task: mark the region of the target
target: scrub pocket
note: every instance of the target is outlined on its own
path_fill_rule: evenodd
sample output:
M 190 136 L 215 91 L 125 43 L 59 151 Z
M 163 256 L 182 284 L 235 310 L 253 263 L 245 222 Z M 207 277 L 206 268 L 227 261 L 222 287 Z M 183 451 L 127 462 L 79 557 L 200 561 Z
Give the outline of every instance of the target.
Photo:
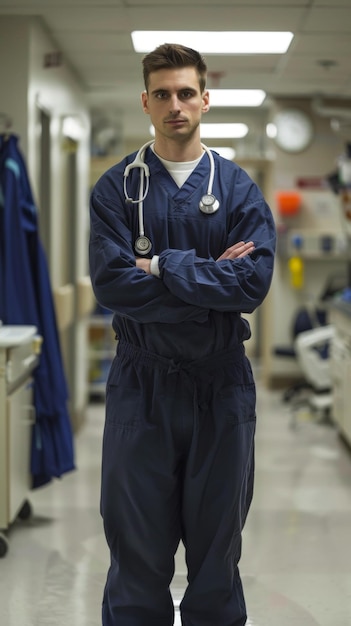
M 256 420 L 256 391 L 254 383 L 249 385 L 238 385 L 225 388 L 219 393 L 219 401 L 221 413 L 225 414 L 229 423 L 235 425 Z
M 218 391 L 217 400 L 221 413 L 225 415 L 228 422 L 233 425 L 236 425 L 252 421 L 256 421 L 256 388 L 250 363 L 246 357 L 235 365 L 230 371 L 226 370 L 224 374 L 223 384 Z
M 106 428 L 116 429 L 135 430 L 142 426 L 144 410 L 143 411 L 142 390 L 137 372 L 131 363 L 126 363 L 123 358 L 117 357 L 113 361 L 107 382 L 106 395 Z

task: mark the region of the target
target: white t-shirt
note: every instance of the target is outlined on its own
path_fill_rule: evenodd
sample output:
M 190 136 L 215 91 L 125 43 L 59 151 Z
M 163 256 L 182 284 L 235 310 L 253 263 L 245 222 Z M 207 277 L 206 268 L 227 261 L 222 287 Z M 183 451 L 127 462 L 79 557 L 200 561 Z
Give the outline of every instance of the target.
M 179 188 L 181 187 L 196 167 L 202 158 L 204 153 L 200 157 L 193 161 L 179 162 L 170 161 L 160 157 L 154 150 L 154 144 L 152 144 L 151 148 L 175 181 Z

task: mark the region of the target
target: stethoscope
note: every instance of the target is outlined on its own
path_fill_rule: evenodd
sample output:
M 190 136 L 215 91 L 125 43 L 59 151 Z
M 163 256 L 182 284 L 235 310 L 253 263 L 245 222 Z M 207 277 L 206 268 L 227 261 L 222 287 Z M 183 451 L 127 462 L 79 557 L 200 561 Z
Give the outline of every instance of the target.
M 138 152 L 133 162 L 126 166 L 124 173 L 124 191 L 126 202 L 130 204 L 138 204 L 139 235 L 136 240 L 134 246 L 136 252 L 140 255 L 145 255 L 149 253 L 152 248 L 152 244 L 149 238 L 145 234 L 144 230 L 143 203 L 149 191 L 149 186 L 150 170 L 144 159 L 146 149 L 155 141 L 153 139 L 142 146 Z M 210 164 L 210 172 L 207 193 L 203 195 L 199 203 L 199 208 L 202 213 L 209 215 L 215 213 L 219 207 L 219 202 L 213 194 L 212 190 L 215 172 L 215 167 L 212 153 L 207 146 L 201 144 L 209 158 Z M 127 180 L 130 170 L 138 167 L 140 171 L 139 196 L 137 200 L 132 199 L 128 194 L 127 187 Z

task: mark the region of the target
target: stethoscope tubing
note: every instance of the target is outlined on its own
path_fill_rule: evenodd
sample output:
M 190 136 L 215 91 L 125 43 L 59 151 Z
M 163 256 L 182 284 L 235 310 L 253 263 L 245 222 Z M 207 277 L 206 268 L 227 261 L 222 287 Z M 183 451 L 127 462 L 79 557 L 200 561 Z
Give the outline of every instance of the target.
M 143 203 L 147 196 L 149 189 L 150 170 L 144 159 L 145 151 L 150 145 L 154 143 L 154 139 L 143 145 L 139 150 L 133 162 L 127 165 L 124 171 L 124 183 L 123 183 L 125 199 L 128 204 L 138 204 L 139 236 L 136 241 L 135 246 L 137 253 L 142 254 L 146 254 L 150 251 L 152 246 L 151 242 L 145 235 L 144 226 Z M 202 147 L 207 154 L 210 162 L 210 170 L 207 193 L 200 201 L 199 206 L 200 210 L 207 215 L 215 212 L 219 209 L 219 202 L 213 195 L 212 191 L 214 182 L 215 168 L 214 159 L 211 150 L 205 144 L 201 143 Z M 127 184 L 127 179 L 131 170 L 139 167 L 140 171 L 139 193 L 136 201 L 128 195 Z

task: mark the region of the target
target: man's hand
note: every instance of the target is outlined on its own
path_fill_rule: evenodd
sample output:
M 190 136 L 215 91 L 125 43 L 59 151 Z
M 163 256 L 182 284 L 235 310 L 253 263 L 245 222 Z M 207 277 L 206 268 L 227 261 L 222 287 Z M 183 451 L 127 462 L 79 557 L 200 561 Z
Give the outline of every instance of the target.
M 151 264 L 151 260 L 146 258 L 138 258 L 137 256 L 136 261 L 136 267 L 137 267 L 143 270 L 148 274 L 151 274 L 151 267 L 150 269 Z
M 252 241 L 246 243 L 241 241 L 226 249 L 220 257 L 216 261 L 227 259 L 232 259 L 241 258 L 246 256 L 254 251 L 255 247 Z M 136 257 L 136 267 L 143 270 L 146 274 L 151 274 L 151 259 Z
M 241 241 L 226 249 L 220 257 L 215 260 L 219 261 L 227 259 L 234 259 L 241 258 L 246 256 L 254 251 L 255 247 L 252 241 L 246 243 Z

